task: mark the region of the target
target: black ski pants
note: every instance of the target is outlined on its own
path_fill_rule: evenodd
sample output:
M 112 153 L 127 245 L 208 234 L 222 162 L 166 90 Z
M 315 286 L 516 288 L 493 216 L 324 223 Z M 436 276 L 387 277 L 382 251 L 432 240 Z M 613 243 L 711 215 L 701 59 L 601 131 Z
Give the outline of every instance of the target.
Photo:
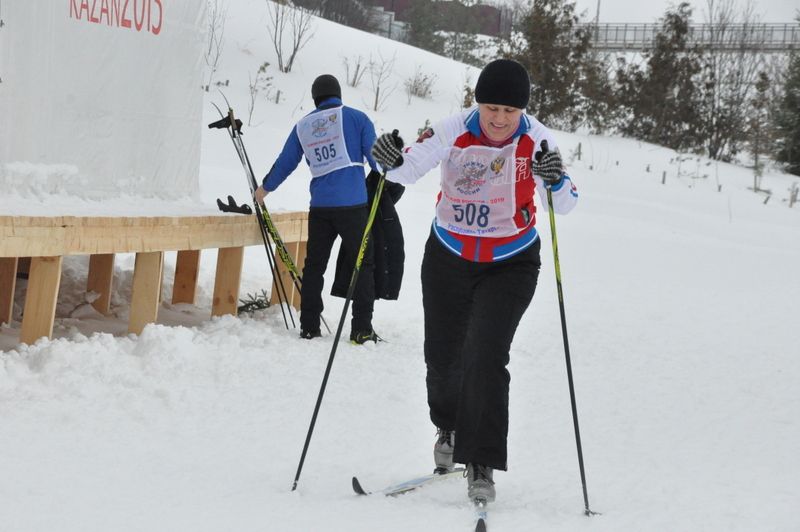
M 517 327 L 535 292 L 540 266 L 540 241 L 536 241 L 530 248 L 505 260 L 491 263 L 470 262 L 445 249 L 432 233 L 426 245 L 422 266 L 422 284 L 425 330 L 424 352 L 427 369 L 426 380 L 431 421 L 440 429 L 455 430 L 454 462 L 474 463 L 502 470 L 507 470 L 508 403 L 510 376 L 506 367 L 509 362 L 510 347 Z
M 351 272 L 354 267 L 368 217 L 368 210 L 366 206 L 341 208 L 311 208 L 309 212 L 307 254 L 304 262 L 300 321 L 302 330 L 315 331 L 320 330 L 320 316 L 323 310 L 322 292 L 324 285 L 324 275 L 336 237 L 341 237 L 341 245 Z M 374 302 L 374 266 L 372 248 L 368 241 L 352 300 L 352 331 L 372 331 L 372 318 Z

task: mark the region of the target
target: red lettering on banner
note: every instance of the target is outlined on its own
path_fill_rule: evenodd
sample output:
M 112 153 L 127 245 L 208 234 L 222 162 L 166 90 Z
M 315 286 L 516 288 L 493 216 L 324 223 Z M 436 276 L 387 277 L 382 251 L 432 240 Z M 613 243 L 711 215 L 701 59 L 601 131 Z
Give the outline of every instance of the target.
M 144 0 L 133 0 L 134 22 L 136 31 L 141 31 L 144 24 L 146 3 Z M 141 2 L 142 7 L 141 12 L 141 17 L 139 17 L 139 11 L 137 8 L 137 3 Z
M 89 20 L 90 22 L 99 23 L 99 18 L 94 17 L 97 0 L 93 0 L 92 3 L 91 11 L 89 15 Z
M 107 26 L 111 24 L 109 11 L 108 0 L 102 0 L 101 2 L 100 21 L 101 23 L 103 19 L 103 15 L 105 12 Z
M 129 4 L 129 0 L 124 0 L 123 8 L 122 11 L 121 26 L 127 28 L 131 28 L 131 19 L 127 17 L 127 9 Z
M 69 0 L 69 17 L 78 20 L 82 20 L 85 11 L 87 22 L 121 28 L 134 29 L 138 32 L 146 31 L 155 35 L 159 35 L 163 29 L 164 21 L 164 0 L 79 0 Z
M 120 25 L 120 0 L 111 0 L 111 18 L 110 23 L 119 27 Z
M 158 24 L 152 26 L 151 30 L 154 35 L 158 35 L 160 33 L 162 24 L 163 16 L 163 11 L 162 0 L 154 0 L 156 5 L 158 8 Z

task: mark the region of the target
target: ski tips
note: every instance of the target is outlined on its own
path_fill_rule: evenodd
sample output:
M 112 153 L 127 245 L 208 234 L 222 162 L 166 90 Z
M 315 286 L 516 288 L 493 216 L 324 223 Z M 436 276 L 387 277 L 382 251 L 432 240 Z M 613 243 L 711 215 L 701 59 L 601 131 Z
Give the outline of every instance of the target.
M 241 120 L 234 118 L 233 110 L 231 105 L 229 101 L 222 90 L 218 88 L 218 91 L 225 101 L 226 105 L 227 105 L 228 111 L 227 115 L 233 124 L 235 124 L 235 129 L 238 134 L 242 134 L 241 127 L 242 129 L 242 124 Z
M 475 528 L 475 532 L 487 532 L 487 501 L 481 498 L 473 499 L 475 507 L 476 515 L 477 519 Z
M 352 487 L 356 494 L 361 495 L 368 495 L 368 492 L 365 491 L 358 480 L 356 476 L 352 477 Z
M 218 89 L 218 91 L 225 101 L 229 109 L 231 108 L 231 106 L 229 101 L 222 90 L 220 89 Z

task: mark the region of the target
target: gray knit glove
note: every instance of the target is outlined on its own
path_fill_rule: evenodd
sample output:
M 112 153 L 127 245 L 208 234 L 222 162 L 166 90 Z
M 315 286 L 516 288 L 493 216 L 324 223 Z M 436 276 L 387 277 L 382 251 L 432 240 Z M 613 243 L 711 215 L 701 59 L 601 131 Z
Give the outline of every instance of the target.
M 543 140 L 541 144 L 541 151 L 537 152 L 534 157 L 534 161 L 532 164 L 533 173 L 541 177 L 547 187 L 551 187 L 559 183 L 563 175 L 563 161 L 558 151 L 549 151 L 547 141 Z
M 375 161 L 381 165 L 387 171 L 398 167 L 403 164 L 403 159 L 401 150 L 404 145 L 403 139 L 399 135 L 399 131 L 395 129 L 391 134 L 385 133 L 379 136 L 371 148 L 371 154 Z

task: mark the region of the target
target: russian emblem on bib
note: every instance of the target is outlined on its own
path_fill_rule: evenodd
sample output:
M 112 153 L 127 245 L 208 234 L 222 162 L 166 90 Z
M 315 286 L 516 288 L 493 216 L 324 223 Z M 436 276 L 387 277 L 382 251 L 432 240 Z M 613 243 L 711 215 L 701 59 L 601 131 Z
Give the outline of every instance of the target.
M 311 122 L 312 128 L 312 135 L 315 137 L 320 138 L 325 136 L 331 124 L 328 123 L 329 121 L 325 119 L 316 119 Z
M 502 170 L 504 166 L 505 162 L 505 158 L 501 156 L 492 161 L 490 168 L 494 174 L 499 174 Z
M 487 166 L 482 161 L 472 160 L 464 163 L 460 170 L 461 177 L 454 183 L 455 188 L 461 193 L 465 195 L 472 195 L 480 191 L 480 187 L 486 183 L 484 176 L 487 170 Z

